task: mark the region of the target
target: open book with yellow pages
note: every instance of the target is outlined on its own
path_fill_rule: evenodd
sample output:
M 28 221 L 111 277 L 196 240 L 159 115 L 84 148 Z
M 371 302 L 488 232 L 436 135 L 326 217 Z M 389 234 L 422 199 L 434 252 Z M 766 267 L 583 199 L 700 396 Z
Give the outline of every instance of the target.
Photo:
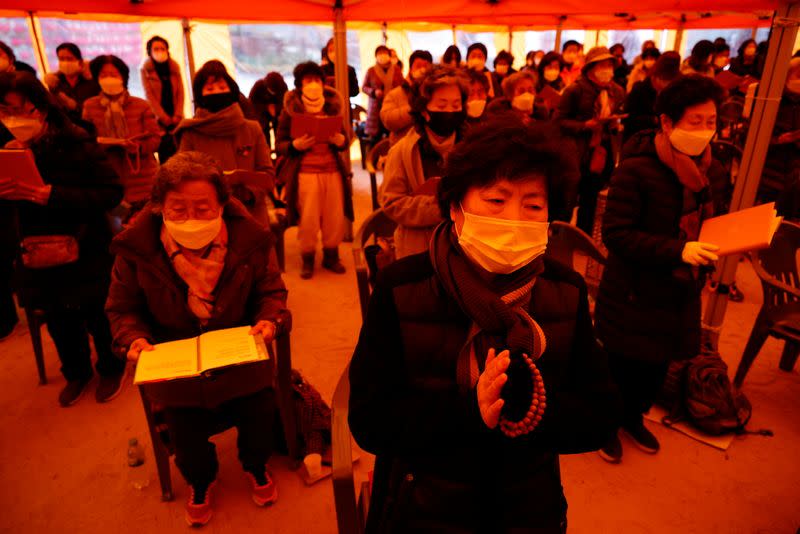
M 263 338 L 259 335 L 253 336 L 249 334 L 250 326 L 240 327 L 207 332 L 197 337 L 158 344 L 150 351 L 142 351 L 137 363 L 134 384 L 153 382 L 199 376 L 205 372 L 213 369 L 270 359 Z
M 769 247 L 775 233 L 780 225 L 783 218 L 777 216 L 774 202 L 742 210 L 706 220 L 703 224 L 698 241 L 720 246 L 720 250 L 715 253 L 721 256 L 758 250 Z

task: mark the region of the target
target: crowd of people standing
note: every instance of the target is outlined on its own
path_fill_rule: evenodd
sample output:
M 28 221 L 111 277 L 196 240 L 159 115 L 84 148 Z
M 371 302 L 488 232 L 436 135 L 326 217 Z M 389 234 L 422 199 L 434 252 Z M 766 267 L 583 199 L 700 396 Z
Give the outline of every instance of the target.
M 763 70 L 764 47 L 747 40 L 732 60 L 727 42 L 699 41 L 685 60 L 648 42 L 630 66 L 623 45 L 585 49 L 579 41 L 566 41 L 560 51 L 531 51 L 519 71 L 507 50 L 490 59 L 486 45 L 474 43 L 465 52 L 452 45 L 438 61 L 425 49 L 412 52 L 405 67 L 393 49 L 380 45 L 360 87 L 354 69 L 348 65 L 349 96 L 334 89 L 335 51 L 332 40 L 322 51 L 322 62 L 303 61 L 294 68 L 292 87 L 275 71 L 258 81 L 246 96 L 221 61 L 207 61 L 191 79 L 194 116 L 184 117 L 184 80 L 164 38 L 152 37 L 140 72 L 145 99 L 129 94 L 130 66 L 113 54 L 86 60 L 75 43 L 58 46 L 58 70 L 39 80 L 0 42 L 0 142 L 7 149 L 30 149 L 43 185 L 0 177 L 0 337 L 10 333 L 18 321 L 13 292 L 23 306 L 43 310 L 67 380 L 58 400 L 65 408 L 80 400 L 93 377 L 91 345 L 97 354 L 97 402 L 115 399 L 126 382 L 126 364 L 160 343 L 245 324 L 268 341 L 292 328 L 268 213 L 281 208 L 298 231 L 301 279 L 313 279 L 319 247 L 323 268 L 338 275 L 347 272 L 338 250 L 354 214 L 348 152 L 354 134 L 343 121 L 359 89 L 369 98 L 365 135 L 390 142 L 378 201 L 395 225 L 394 262 L 379 275 L 351 366 L 351 426 L 359 445 L 378 456 L 370 524 L 375 531 L 488 527 L 498 520 L 507 529 L 566 532 L 566 503 L 557 456 L 597 450 L 612 464 L 622 460 L 621 430 L 648 454 L 657 452 L 660 444 L 641 420 L 663 382 L 669 362 L 696 356 L 700 347 L 700 296 L 718 248 L 698 241 L 701 222 L 724 211 L 730 186 L 710 142 L 721 135 L 719 108 L 726 99 L 742 97 Z M 162 398 L 179 469 L 192 489 L 185 516 L 191 525 L 209 522 L 218 467 L 208 422 L 223 412 L 239 429 L 239 456 L 258 505 L 272 504 L 279 494 L 267 467 L 273 430 L 258 423 L 269 419 L 275 400 L 265 368 L 259 363 L 220 370 Z M 782 215 L 797 218 L 800 164 L 800 57 L 791 62 L 759 198 L 777 202 Z M 572 221 L 590 236 L 600 233 L 609 253 L 593 318 L 582 278 L 545 255 L 549 222 Z M 298 131 L 308 120 L 338 120 L 339 127 L 324 138 Z M 742 83 L 725 89 L 714 79 L 727 71 L 739 77 Z M 597 217 L 598 194 L 609 189 L 603 217 Z M 526 393 L 504 394 L 510 380 Z M 539 494 L 535 508 L 520 494 Z

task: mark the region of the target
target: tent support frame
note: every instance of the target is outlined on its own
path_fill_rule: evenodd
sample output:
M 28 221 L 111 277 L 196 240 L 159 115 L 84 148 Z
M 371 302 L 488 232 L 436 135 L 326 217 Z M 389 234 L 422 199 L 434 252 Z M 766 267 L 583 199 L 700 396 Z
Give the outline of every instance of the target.
M 755 200 L 785 83 L 794 43 L 796 39 L 800 17 L 800 1 L 781 0 L 773 20 L 764 72 L 757 90 L 751 120 L 740 167 L 740 172 L 736 182 L 729 212 L 738 211 L 752 206 Z M 740 255 L 732 255 L 721 258 L 712 279 L 717 282 L 717 289 L 710 295 L 703 319 L 703 326 L 709 335 L 709 340 L 714 347 L 718 346 L 719 337 L 726 310 L 730 285 L 734 282 Z
M 343 100 L 342 117 L 345 131 L 349 133 L 352 129 L 350 117 L 351 113 L 349 79 L 347 53 L 347 30 L 342 0 L 336 0 L 333 12 L 333 36 L 336 61 L 334 65 L 335 85 Z M 345 242 L 351 242 L 353 234 L 352 222 L 348 220 L 345 232 Z M 351 169 L 350 151 L 346 149 L 343 153 L 345 158 L 346 168 Z M 348 179 L 352 180 L 352 176 Z

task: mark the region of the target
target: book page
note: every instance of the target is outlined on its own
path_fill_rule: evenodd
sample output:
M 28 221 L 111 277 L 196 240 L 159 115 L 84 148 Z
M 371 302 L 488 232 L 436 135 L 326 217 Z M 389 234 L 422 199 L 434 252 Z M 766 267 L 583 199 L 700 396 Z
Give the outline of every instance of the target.
M 153 351 L 142 351 L 137 364 L 134 384 L 154 381 L 188 377 L 199 375 L 197 356 L 197 338 L 179 340 L 155 345 Z
M 28 149 L 24 150 L 16 149 L 0 149 L 0 178 L 10 178 L 18 182 L 37 187 L 43 187 L 45 184 L 37 168 L 32 152 Z
M 256 337 L 249 335 L 250 326 L 234 328 L 208 332 L 200 336 L 200 365 L 202 371 L 265 359 L 256 346 Z

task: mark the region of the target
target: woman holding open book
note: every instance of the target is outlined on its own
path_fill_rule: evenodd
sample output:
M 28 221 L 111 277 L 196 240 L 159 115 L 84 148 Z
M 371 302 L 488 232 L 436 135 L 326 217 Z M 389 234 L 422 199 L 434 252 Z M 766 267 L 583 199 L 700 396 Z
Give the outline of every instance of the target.
M 100 376 L 95 398 L 99 402 L 106 402 L 117 396 L 123 384 L 125 361 L 113 355 L 109 325 L 103 310 L 113 258 L 107 251 L 112 235 L 105 213 L 119 204 L 123 192 L 116 173 L 103 152 L 86 132 L 71 123 L 54 98 L 32 74 L 26 72 L 0 73 L 0 120 L 14 138 L 5 148 L 29 149 L 36 166 L 17 170 L 14 176 L 0 175 L 0 211 L 9 212 L 15 224 L 2 230 L 13 232 L 18 257 L 16 284 L 20 299 L 26 308 L 44 310 L 48 329 L 62 364 L 61 371 L 67 382 L 59 395 L 59 404 L 64 407 L 74 404 L 84 394 L 93 375 L 89 337 L 90 333 L 97 356 L 96 370 Z
M 340 260 L 338 247 L 344 237 L 346 226 L 345 218 L 353 220 L 353 209 L 350 177 L 351 173 L 342 153 L 349 149 L 349 136 L 342 119 L 347 103 L 333 87 L 324 86 L 324 70 L 312 61 L 296 65 L 293 73 L 295 89 L 285 94 L 284 108 L 278 122 L 276 149 L 282 160 L 279 180 L 285 184 L 289 224 L 297 224 L 302 262 L 301 278 L 308 279 L 313 276 L 318 238 L 321 234 L 323 254 L 322 267 L 334 273 L 343 274 L 346 270 Z
M 612 177 L 601 234 L 610 254 L 600 286 L 595 314 L 598 336 L 609 353 L 609 362 L 625 405 L 622 428 L 641 450 L 653 455 L 659 448 L 658 440 L 644 427 L 642 414 L 650 408 L 663 383 L 671 360 L 692 358 L 700 353 L 701 317 L 701 293 L 709 268 L 717 259 L 717 245 L 698 242 L 702 222 L 723 210 L 726 177 L 721 165 L 713 159 L 709 144 L 716 132 L 717 110 L 725 91 L 711 78 L 695 74 L 676 79 L 659 93 L 656 108 L 660 121 L 660 129 L 638 132 L 625 146 L 621 162 Z M 601 450 L 601 457 L 617 464 L 622 458 L 622 446 L 617 435 Z
M 272 235 L 249 215 L 241 203 L 232 198 L 219 163 L 207 155 L 197 152 L 180 152 L 160 168 L 150 206 L 111 245 L 116 256 L 106 309 L 111 325 L 115 348 L 134 362 L 155 344 L 196 337 L 204 332 L 252 325 L 251 335 L 261 334 L 267 342 L 290 327 L 290 315 L 286 307 L 287 293 L 278 268 Z M 276 501 L 278 492 L 265 466 L 271 452 L 271 422 L 274 418 L 274 395 L 265 361 L 215 369 L 198 377 L 169 383 L 152 399 L 164 405 L 169 431 L 176 450 L 176 464 L 192 490 L 185 514 L 188 524 L 203 525 L 212 517 L 211 500 L 218 467 L 214 445 L 208 441 L 220 413 L 237 425 L 239 457 L 251 483 L 253 501 L 262 506 Z

